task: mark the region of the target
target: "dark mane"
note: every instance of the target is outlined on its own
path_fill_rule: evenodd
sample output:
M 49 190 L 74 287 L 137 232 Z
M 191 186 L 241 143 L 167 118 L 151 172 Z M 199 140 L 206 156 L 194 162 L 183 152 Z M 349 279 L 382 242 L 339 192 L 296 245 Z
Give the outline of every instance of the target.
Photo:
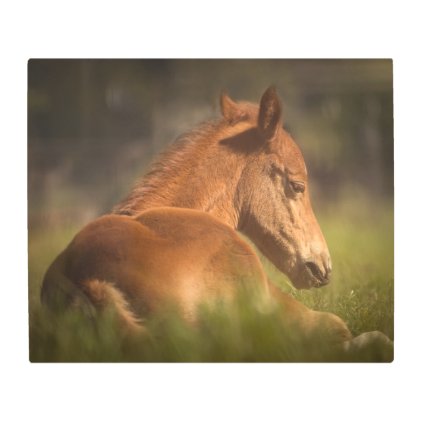
M 165 150 L 155 159 L 147 173 L 137 181 L 128 196 L 115 206 L 112 211 L 114 214 L 135 215 L 147 207 L 146 201 L 152 201 L 161 199 L 156 191 L 161 187 L 172 182 L 187 164 L 187 160 L 194 155 L 198 150 L 202 150 L 209 144 L 209 140 L 226 125 L 223 119 L 205 122 L 188 132 L 180 136 Z

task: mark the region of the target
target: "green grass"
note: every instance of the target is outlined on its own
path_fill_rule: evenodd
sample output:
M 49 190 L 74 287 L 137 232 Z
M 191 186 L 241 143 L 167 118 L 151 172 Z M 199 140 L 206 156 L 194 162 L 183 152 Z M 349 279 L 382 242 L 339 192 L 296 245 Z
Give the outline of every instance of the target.
M 344 319 L 353 333 L 356 335 L 364 332 L 378 330 L 383 332 L 391 338 L 394 337 L 393 311 L 394 297 L 394 244 L 393 205 L 389 202 L 373 204 L 361 198 L 359 209 L 348 202 L 342 202 L 340 206 L 325 211 L 318 219 L 330 250 L 333 264 L 333 271 L 330 284 L 326 288 L 309 290 L 296 290 L 291 287 L 286 278 L 282 276 L 267 262 L 266 267 L 272 279 L 278 281 L 281 288 L 312 309 L 332 312 Z
M 310 345 L 286 327 L 280 313 L 273 310 L 263 313 L 256 308 L 249 298 L 242 297 L 228 310 L 223 307 L 216 309 L 202 309 L 198 326 L 194 328 L 186 326 L 175 311 L 147 322 L 151 336 L 128 339 L 123 337 L 112 315 L 106 313 L 95 323 L 73 312 L 59 316 L 50 314 L 40 307 L 39 295 L 42 278 L 49 264 L 71 239 L 79 227 L 59 227 L 30 232 L 29 251 L 30 360 L 34 362 L 41 361 L 63 362 L 74 361 L 116 362 L 125 361 L 172 362 L 230 362 L 329 361 L 343 360 L 335 351 L 327 349 L 315 337 Z M 292 288 L 285 277 L 281 275 L 264 259 L 264 264 L 270 276 L 284 290 L 312 309 L 332 312 L 344 319 L 355 336 L 366 331 L 380 330 L 393 339 L 393 210 L 391 202 L 374 203 L 360 198 L 358 208 L 347 201 L 342 201 L 333 207 L 327 207 L 317 215 L 330 249 L 334 269 L 331 283 L 325 288 L 308 291 L 299 291 Z M 357 357 L 356 360 L 378 360 L 375 355 Z

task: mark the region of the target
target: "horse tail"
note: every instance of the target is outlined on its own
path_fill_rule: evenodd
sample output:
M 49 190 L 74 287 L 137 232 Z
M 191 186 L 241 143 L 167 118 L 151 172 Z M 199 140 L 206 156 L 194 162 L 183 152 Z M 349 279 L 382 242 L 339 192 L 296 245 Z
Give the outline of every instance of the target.
M 57 257 L 48 270 L 44 278 L 41 291 L 41 304 L 54 312 L 59 313 L 69 310 L 76 310 L 80 312 L 94 323 L 100 311 L 108 309 L 114 313 L 118 322 L 122 327 L 124 332 L 137 333 L 141 333 L 145 331 L 141 321 L 130 308 L 129 304 L 120 290 L 111 283 L 93 278 L 77 283 L 74 282 L 66 276 L 64 271 L 65 263 L 65 258 L 63 253 Z
M 81 288 L 91 301 L 96 309 L 109 309 L 114 313 L 117 318 L 117 320 L 124 330 L 135 334 L 140 333 L 144 333 L 146 330 L 142 323 L 142 320 L 138 318 L 132 310 L 129 303 L 120 289 L 119 289 L 113 284 L 109 282 L 96 279 L 90 279 L 81 283 Z

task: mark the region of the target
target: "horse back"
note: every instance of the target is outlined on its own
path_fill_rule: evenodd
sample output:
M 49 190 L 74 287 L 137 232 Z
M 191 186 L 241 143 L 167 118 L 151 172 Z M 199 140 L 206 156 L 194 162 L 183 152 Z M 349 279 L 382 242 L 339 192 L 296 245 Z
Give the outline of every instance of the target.
M 198 304 L 215 299 L 229 299 L 241 288 L 266 289 L 266 278 L 259 259 L 249 244 L 241 238 L 235 230 L 206 213 L 194 210 L 164 207 L 146 210 L 135 217 L 115 215 L 106 215 L 89 224 L 78 233 L 61 256 L 60 273 L 80 287 L 88 297 L 91 293 L 86 288 L 88 280 L 98 280 L 111 284 L 121 292 L 131 308 L 137 315 L 142 316 L 167 308 L 170 302 L 179 307 L 186 316 L 192 317 Z M 50 271 L 46 273 L 50 279 L 56 276 Z

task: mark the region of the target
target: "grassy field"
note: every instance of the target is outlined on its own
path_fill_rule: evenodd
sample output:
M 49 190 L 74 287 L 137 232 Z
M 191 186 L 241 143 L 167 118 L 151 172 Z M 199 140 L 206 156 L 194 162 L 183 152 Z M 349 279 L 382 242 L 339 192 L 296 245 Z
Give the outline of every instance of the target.
M 176 312 L 148 322 L 151 337 L 128 340 L 122 337 L 112 315 L 104 314 L 95 326 L 76 313 L 59 316 L 47 314 L 40 306 L 39 295 L 42 278 L 48 266 L 54 258 L 66 245 L 80 227 L 74 226 L 29 231 L 29 294 L 30 360 L 36 362 L 98 361 L 199 362 L 251 362 L 310 361 L 339 360 L 338 356 L 317 342 L 311 348 L 283 326 L 283 320 L 278 313 L 270 311 L 264 314 L 258 312 L 249 299 L 242 298 L 229 312 L 213 309 L 202 309 L 199 326 L 195 330 L 182 323 Z M 268 274 L 284 290 L 312 309 L 332 312 L 344 319 L 355 336 L 366 331 L 379 330 L 394 339 L 393 314 L 393 297 L 394 293 L 393 276 L 393 203 L 384 201 L 375 203 L 361 197 L 356 207 L 356 201 L 343 200 L 318 212 L 318 218 L 330 249 L 334 269 L 331 283 L 323 289 L 308 291 L 298 291 L 293 289 L 285 278 L 264 260 Z M 370 356 L 361 360 L 378 360 Z

